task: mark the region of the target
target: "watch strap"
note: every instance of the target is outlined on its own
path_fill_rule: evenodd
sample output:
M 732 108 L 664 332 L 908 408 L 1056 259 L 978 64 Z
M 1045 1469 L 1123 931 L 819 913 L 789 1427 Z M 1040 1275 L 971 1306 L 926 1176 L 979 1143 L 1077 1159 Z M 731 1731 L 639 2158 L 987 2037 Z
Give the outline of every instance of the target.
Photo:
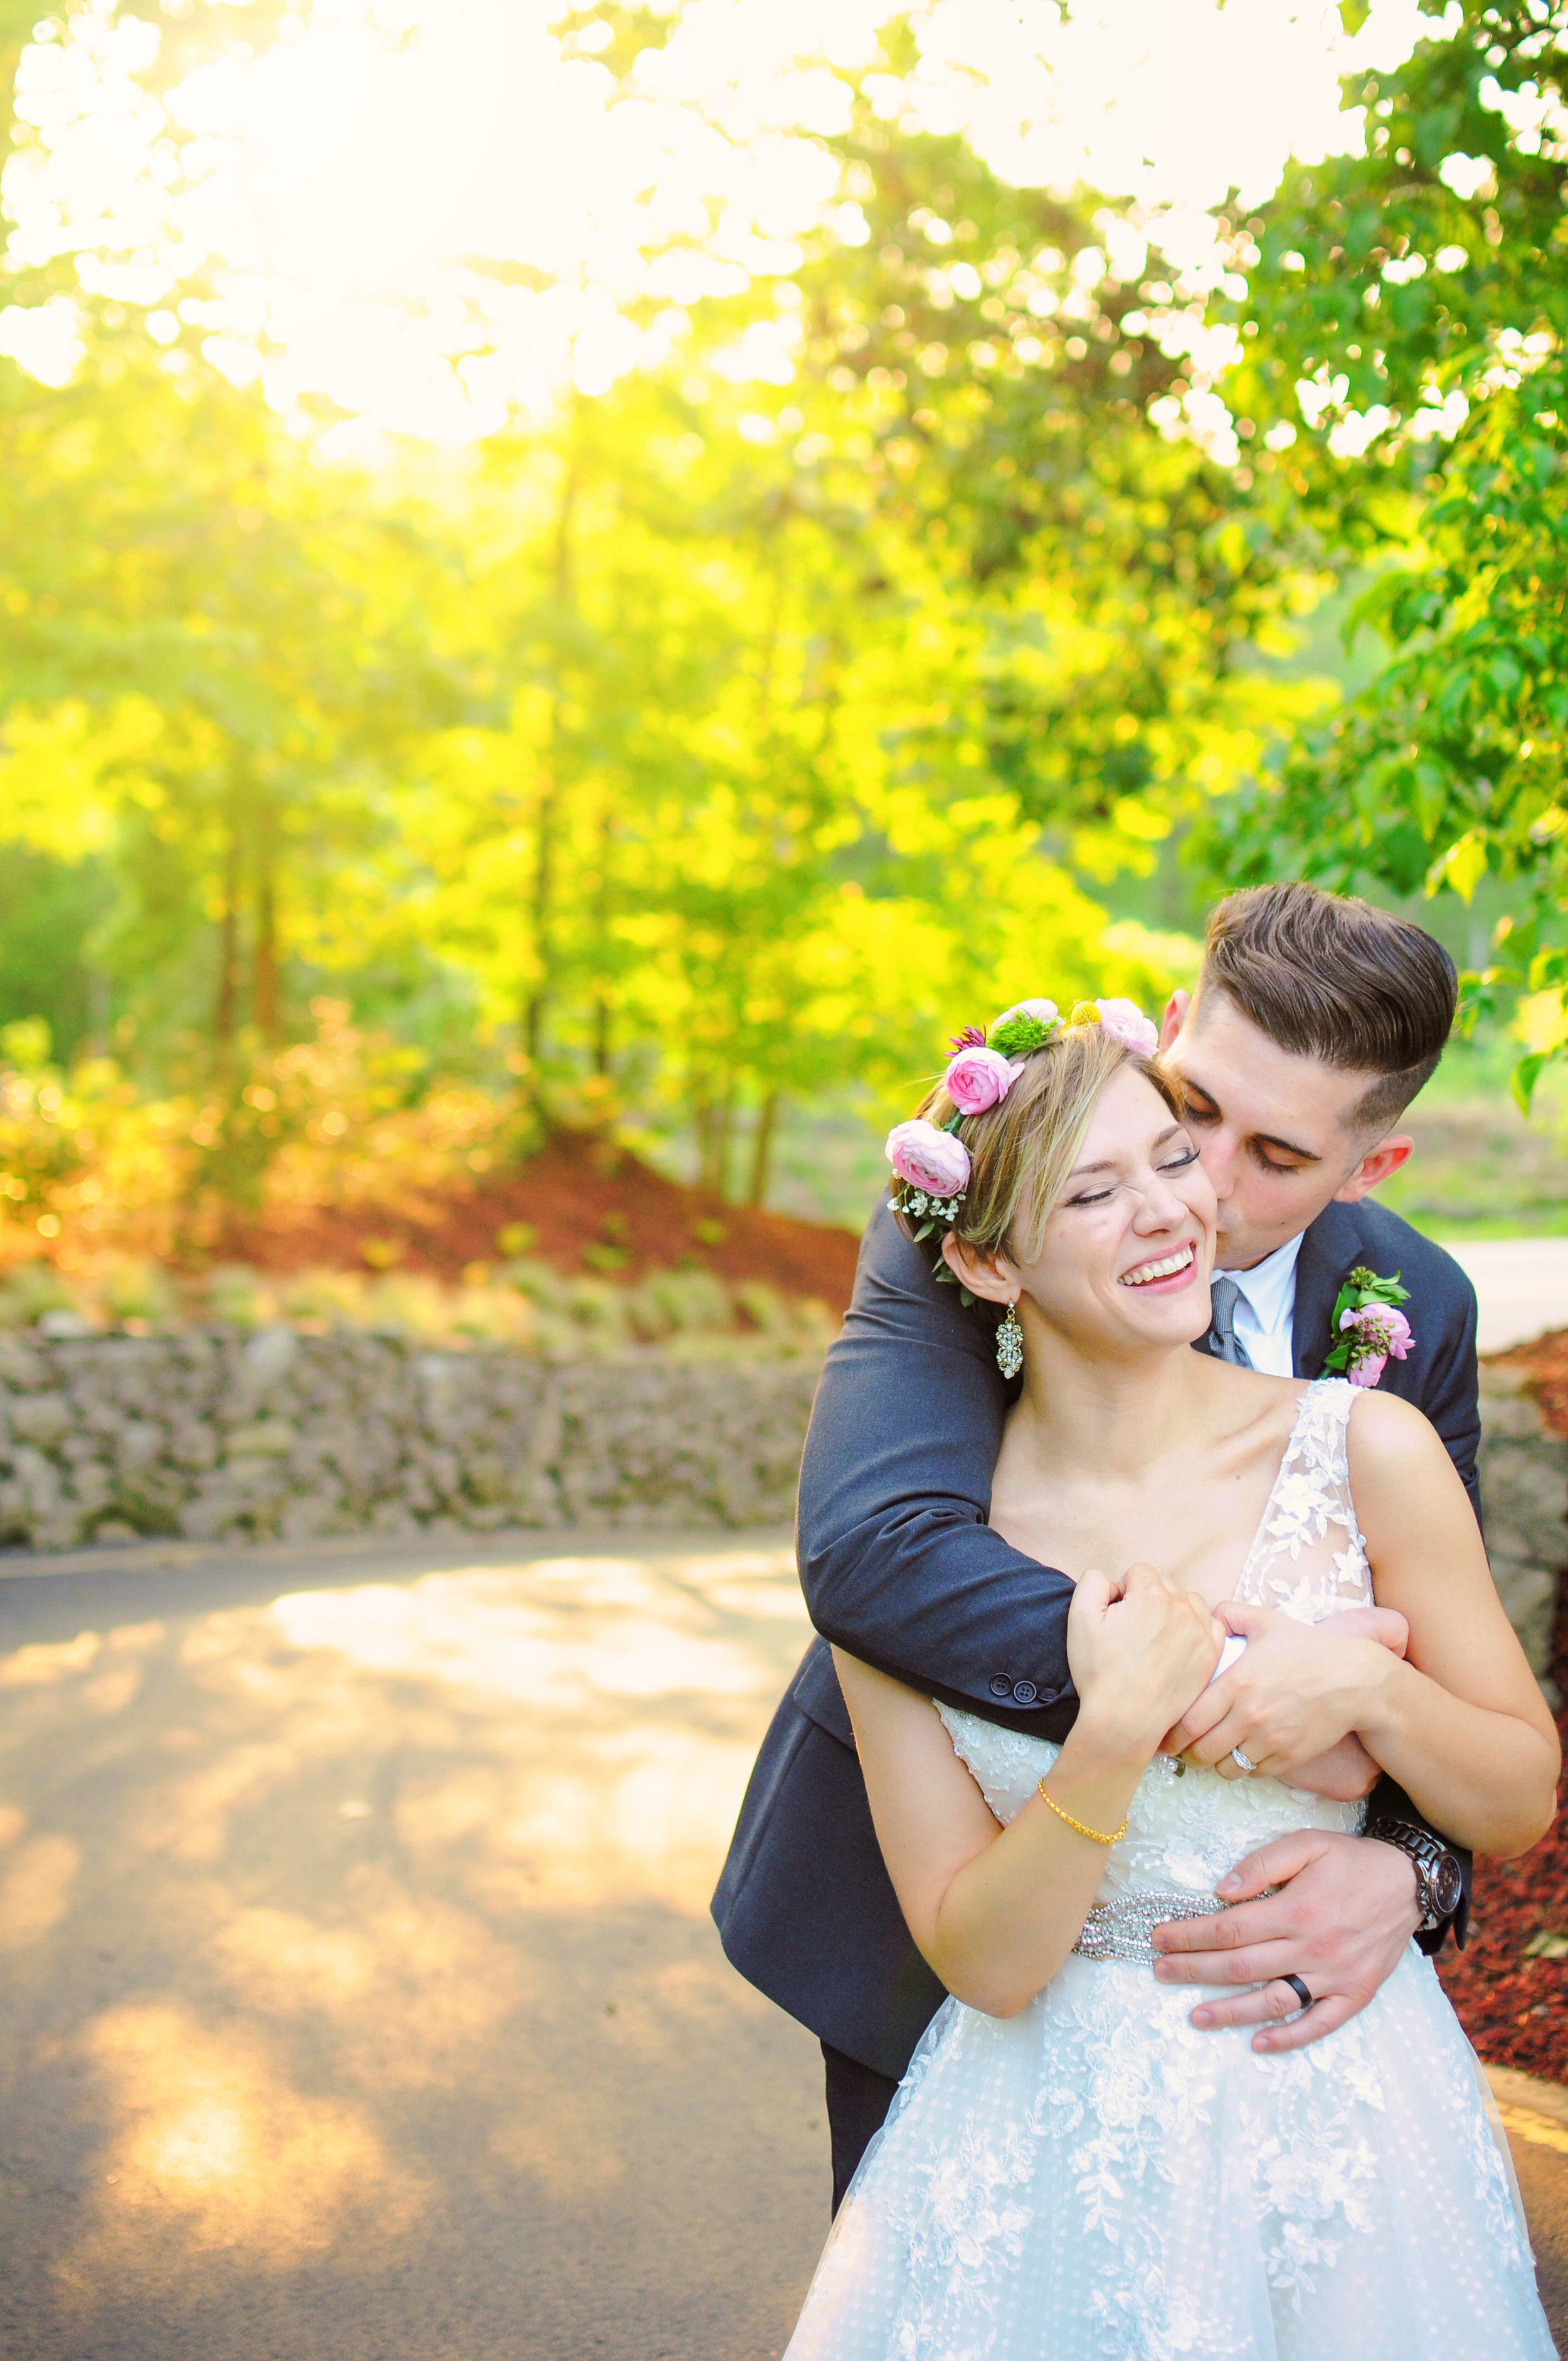
M 1434 1877 L 1438 1862 L 1448 1854 L 1448 1850 L 1431 1831 L 1402 1822 L 1382 1821 L 1363 1831 L 1367 1838 L 1391 1845 L 1410 1859 L 1416 1871 L 1419 1901 L 1421 1910 L 1421 1930 L 1430 1933 L 1445 1922 L 1445 1914 L 1439 1908 L 1434 1891 Z
M 1442 1829 L 1437 1828 L 1398 1783 L 1385 1774 L 1377 1783 L 1368 1802 L 1366 1832 L 1376 1833 L 1378 1828 L 1393 1825 L 1409 1827 L 1435 1837 L 1440 1847 L 1452 1856 L 1459 1870 L 1460 1899 L 1452 1916 L 1444 1916 L 1432 1931 L 1418 1928 L 1414 1940 L 1424 1955 L 1436 1958 L 1451 1936 L 1458 1949 L 1464 1946 L 1469 1920 L 1473 1855 Z

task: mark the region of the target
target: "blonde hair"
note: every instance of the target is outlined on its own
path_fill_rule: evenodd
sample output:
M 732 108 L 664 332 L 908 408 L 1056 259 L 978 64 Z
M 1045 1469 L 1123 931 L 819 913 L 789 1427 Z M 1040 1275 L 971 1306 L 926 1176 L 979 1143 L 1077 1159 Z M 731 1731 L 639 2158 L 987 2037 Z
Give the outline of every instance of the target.
M 954 1128 L 970 1156 L 970 1176 L 953 1226 L 954 1235 L 978 1247 L 1028 1264 L 1039 1259 L 1045 1229 L 1076 1163 L 1098 1099 L 1113 1074 L 1127 1065 L 1145 1076 L 1179 1120 L 1183 1113 L 1174 1084 L 1155 1060 L 1129 1050 L 1095 1023 L 1069 1026 L 1018 1060 L 1025 1068 L 1003 1101 L 980 1115 L 964 1116 Z M 957 1111 L 940 1082 L 930 1088 L 916 1113 L 944 1128 Z M 913 1227 L 900 1216 L 908 1235 Z

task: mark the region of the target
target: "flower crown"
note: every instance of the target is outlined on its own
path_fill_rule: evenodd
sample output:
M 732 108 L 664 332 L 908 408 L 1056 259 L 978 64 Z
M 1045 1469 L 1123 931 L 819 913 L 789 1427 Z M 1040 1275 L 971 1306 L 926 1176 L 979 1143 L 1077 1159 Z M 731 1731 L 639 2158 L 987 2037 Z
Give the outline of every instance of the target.
M 1098 1024 L 1105 1034 L 1135 1055 L 1152 1056 L 1159 1039 L 1157 1027 L 1129 998 L 1079 1001 L 1065 1019 L 1052 1000 L 1037 997 L 1014 1004 L 983 1029 L 970 1025 L 954 1038 L 943 1083 L 956 1112 L 940 1128 L 923 1117 L 905 1121 L 889 1131 L 884 1151 L 894 1170 L 892 1208 L 916 1222 L 916 1241 L 955 1221 L 970 1176 L 970 1157 L 963 1142 L 955 1136 L 959 1122 L 1000 1104 L 1025 1068 L 1018 1060 L 1054 1039 L 1069 1027 Z

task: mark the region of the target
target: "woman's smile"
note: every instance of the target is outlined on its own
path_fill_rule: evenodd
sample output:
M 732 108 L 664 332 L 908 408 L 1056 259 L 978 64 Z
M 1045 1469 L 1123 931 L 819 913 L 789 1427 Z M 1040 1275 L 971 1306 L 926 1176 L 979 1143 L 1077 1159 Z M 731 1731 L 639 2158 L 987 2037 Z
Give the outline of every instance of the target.
M 1166 1294 L 1177 1292 L 1190 1282 L 1196 1268 L 1195 1245 L 1190 1240 L 1163 1257 L 1144 1262 L 1120 1276 L 1118 1285 Z

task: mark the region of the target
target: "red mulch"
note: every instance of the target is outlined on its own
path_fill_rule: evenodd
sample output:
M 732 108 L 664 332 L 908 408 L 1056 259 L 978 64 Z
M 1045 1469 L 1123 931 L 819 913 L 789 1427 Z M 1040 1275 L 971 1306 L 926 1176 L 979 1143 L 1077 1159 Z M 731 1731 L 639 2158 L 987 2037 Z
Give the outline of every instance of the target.
M 1568 1435 L 1568 1330 L 1554 1332 L 1487 1358 L 1500 1366 L 1526 1370 L 1535 1378 L 1535 1390 L 1547 1423 L 1558 1433 Z
M 231 1220 L 216 1243 L 214 1257 L 280 1274 L 309 1268 L 399 1268 L 455 1282 L 474 1264 L 494 1268 L 522 1251 L 570 1274 L 588 1271 L 630 1283 L 659 1268 L 701 1266 L 727 1281 L 763 1281 L 791 1297 L 816 1297 L 839 1314 L 849 1306 L 860 1240 L 852 1231 L 728 1203 L 712 1192 L 674 1183 L 613 1143 L 581 1134 L 559 1135 L 528 1162 L 394 1214 L 385 1208 L 322 1205 L 280 1218 Z M 499 1235 L 521 1223 L 537 1234 L 524 1250 Z
M 1568 1960 L 1524 1959 L 1523 1948 L 1541 1930 L 1568 1933 L 1568 1777 L 1567 1773 L 1559 1791 L 1559 1817 L 1541 1842 L 1520 1860 L 1506 1861 L 1476 1858 L 1470 1938 L 1463 1954 L 1446 1946 L 1439 1963 L 1442 1980 L 1471 2039 L 1484 2060 L 1568 2083 Z M 1555 1641 L 1553 1676 L 1568 1698 L 1568 1586 L 1563 1587 Z M 1557 1717 L 1559 1731 L 1568 1742 L 1567 1704 Z

